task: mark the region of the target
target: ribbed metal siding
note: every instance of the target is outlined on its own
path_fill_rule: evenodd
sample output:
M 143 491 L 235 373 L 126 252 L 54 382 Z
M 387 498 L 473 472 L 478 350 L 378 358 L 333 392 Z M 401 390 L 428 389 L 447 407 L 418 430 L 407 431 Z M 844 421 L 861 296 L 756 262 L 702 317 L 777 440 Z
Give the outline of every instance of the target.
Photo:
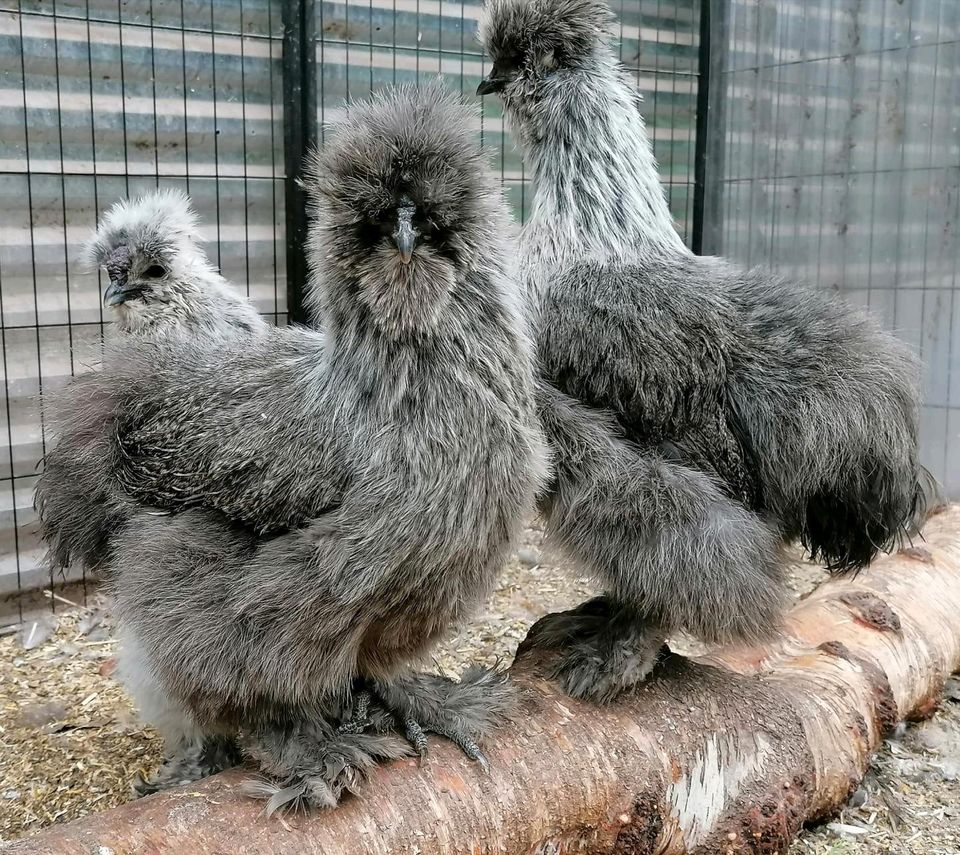
M 99 275 L 81 270 L 76 255 L 101 210 L 120 197 L 160 185 L 181 187 L 191 193 L 202 220 L 209 250 L 228 278 L 253 297 L 265 315 L 285 321 L 283 114 L 281 66 L 282 29 L 280 3 L 263 0 L 75 2 L 0 3 L 0 284 L 4 385 L 0 482 L 0 594 L 51 582 L 41 570 L 31 496 L 45 442 L 37 395 L 98 364 L 104 324 Z M 446 0 L 352 0 L 348 2 L 315 2 L 318 116 L 322 123 L 345 103 L 391 83 L 426 81 L 440 72 L 470 100 L 486 67 L 474 34 L 481 3 Z M 647 99 L 647 118 L 680 227 L 688 233 L 692 196 L 699 0 L 613 0 L 621 22 L 621 55 Z M 477 128 L 521 216 L 530 202 L 530 187 L 518 155 L 503 129 L 499 101 L 486 97 Z
M 161 185 L 189 191 L 203 222 L 203 237 L 227 277 L 252 297 L 263 312 L 282 321 L 285 313 L 282 219 L 283 171 L 279 9 L 264 0 L 207 3 L 153 2 L 28 2 L 0 5 L 0 285 L 4 386 L 0 480 L 0 593 L 44 582 L 32 508 L 32 492 L 45 441 L 37 393 L 61 387 L 73 373 L 93 368 L 99 359 L 104 323 L 100 277 L 83 270 L 77 254 L 101 211 L 116 199 Z
M 956 300 L 960 257 L 960 2 L 945 0 L 732 0 L 722 82 L 727 119 L 717 151 L 726 151 L 722 169 L 722 251 L 748 264 L 767 264 L 786 275 L 806 278 L 869 308 L 923 357 L 926 371 L 921 454 L 955 499 L 960 495 L 960 300 Z
M 488 66 L 475 36 L 482 0 L 355 0 L 351 2 L 317 2 L 317 66 L 322 69 L 318 90 L 321 124 L 348 99 L 356 99 L 391 83 L 420 83 L 442 73 L 448 85 L 471 98 Z M 612 5 L 619 18 L 619 54 L 647 101 L 646 117 L 671 195 L 671 206 L 683 232 L 688 233 L 693 191 L 693 163 L 697 73 L 697 50 L 700 0 L 613 0 Z M 519 214 L 523 217 L 530 203 L 530 186 L 520 158 L 503 126 L 500 101 L 494 97 L 485 97 L 477 132 L 490 154 Z

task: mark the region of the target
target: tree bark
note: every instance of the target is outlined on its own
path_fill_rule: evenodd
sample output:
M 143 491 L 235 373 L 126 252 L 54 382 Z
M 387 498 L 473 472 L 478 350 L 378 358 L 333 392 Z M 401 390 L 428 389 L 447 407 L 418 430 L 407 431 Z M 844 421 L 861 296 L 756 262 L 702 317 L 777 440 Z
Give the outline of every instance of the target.
M 12 853 L 284 853 L 338 855 L 405 853 L 424 855 L 516 853 L 658 853 L 783 853 L 803 823 L 838 811 L 861 780 L 870 754 L 899 719 L 928 717 L 936 708 L 946 677 L 960 666 L 960 507 L 940 512 L 928 525 L 923 543 L 882 559 L 856 577 L 829 581 L 790 611 L 781 637 L 767 646 L 730 650 L 696 661 L 670 656 L 636 695 L 602 709 L 565 698 L 537 674 L 541 662 L 516 662 L 512 673 L 526 688 L 525 712 L 518 723 L 487 750 L 492 769 L 488 776 L 449 745 L 433 740 L 426 765 L 404 760 L 376 771 L 359 798 L 348 799 L 335 811 L 267 820 L 261 804 L 242 797 L 238 785 L 249 773 L 235 771 L 46 831 L 11 846 Z

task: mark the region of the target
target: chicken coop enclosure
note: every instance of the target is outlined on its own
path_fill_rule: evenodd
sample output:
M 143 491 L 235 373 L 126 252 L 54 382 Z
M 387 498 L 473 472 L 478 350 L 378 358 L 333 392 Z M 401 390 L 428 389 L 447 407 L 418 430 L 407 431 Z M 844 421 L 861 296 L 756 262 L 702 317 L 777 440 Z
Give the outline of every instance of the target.
M 11 620 L 43 598 L 37 592 L 78 578 L 53 576 L 43 564 L 31 496 L 48 439 L 39 397 L 62 386 L 75 373 L 95 369 L 109 322 L 100 275 L 84 268 L 80 252 L 101 211 L 117 199 L 159 186 L 182 188 L 192 195 L 211 257 L 271 320 L 282 324 L 302 318 L 304 208 L 295 182 L 302 154 L 324 140 L 324 123 L 347 103 L 393 82 L 424 83 L 439 74 L 469 102 L 488 66 L 474 35 L 483 0 L 206 0 L 25 0 L 0 4 L 0 315 L 2 321 L 4 457 L 0 472 L 0 613 Z M 806 279 L 869 308 L 918 352 L 925 364 L 922 458 L 954 497 L 960 495 L 960 344 L 960 300 L 956 304 L 960 206 L 960 2 L 945 0 L 612 0 L 621 60 L 644 97 L 646 118 L 678 228 L 692 248 Z M 531 186 L 504 126 L 498 99 L 487 97 L 478 112 L 476 128 L 521 219 L 531 204 Z

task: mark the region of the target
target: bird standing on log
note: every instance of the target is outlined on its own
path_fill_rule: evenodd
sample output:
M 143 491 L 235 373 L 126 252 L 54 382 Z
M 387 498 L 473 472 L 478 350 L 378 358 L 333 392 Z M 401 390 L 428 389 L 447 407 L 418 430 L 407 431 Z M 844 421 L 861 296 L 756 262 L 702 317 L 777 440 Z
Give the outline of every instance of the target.
M 257 792 L 270 797 L 269 809 L 296 802 L 331 807 L 377 760 L 410 752 L 390 731 L 396 722 L 418 750 L 425 749 L 424 730 L 450 737 L 474 758 L 482 758 L 475 742 L 501 713 L 509 692 L 489 672 L 471 671 L 461 683 L 412 672 L 411 665 L 487 594 L 542 481 L 546 456 L 534 413 L 532 352 L 517 286 L 508 273 L 512 227 L 501 193 L 472 138 L 469 113 L 438 86 L 422 91 L 403 89 L 351 107 L 305 182 L 314 207 L 309 243 L 314 281 L 324 313 L 322 334 L 299 328 L 269 329 L 258 337 L 164 337 L 122 344 L 106 358 L 104 371 L 76 379 L 64 407 L 83 413 L 70 419 L 111 437 L 105 477 L 125 513 L 105 535 L 127 670 L 138 700 L 173 743 L 238 735 L 242 745 L 271 781 Z
M 915 529 L 934 486 L 917 460 L 919 365 L 911 353 L 869 317 L 820 292 L 715 258 L 692 255 L 674 228 L 640 110 L 641 99 L 618 64 L 611 45 L 612 14 L 604 0 L 487 0 L 479 35 L 494 65 L 477 94 L 497 94 L 535 182 L 532 213 L 521 234 L 520 263 L 535 328 L 542 377 L 539 398 L 542 421 L 555 454 L 556 478 L 542 503 L 554 541 L 599 579 L 607 593 L 570 612 L 545 618 L 532 628 L 524 647 L 560 650 L 555 676 L 575 695 L 606 701 L 645 678 L 666 635 L 683 629 L 710 643 L 749 640 L 766 634 L 778 624 L 784 600 L 781 546 L 796 539 L 833 571 L 856 569 Z

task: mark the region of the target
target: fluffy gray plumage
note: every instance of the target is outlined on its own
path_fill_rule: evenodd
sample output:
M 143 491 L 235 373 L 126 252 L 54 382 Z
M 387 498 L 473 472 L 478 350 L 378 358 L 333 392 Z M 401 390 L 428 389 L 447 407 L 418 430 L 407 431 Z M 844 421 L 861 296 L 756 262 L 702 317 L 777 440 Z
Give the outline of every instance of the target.
M 782 605 L 780 545 L 796 538 L 834 570 L 856 569 L 893 544 L 922 517 L 929 483 L 917 461 L 918 363 L 908 350 L 866 316 L 821 293 L 688 251 L 674 229 L 634 90 L 621 71 L 610 46 L 611 11 L 603 0 L 488 0 L 481 22 L 481 38 L 495 64 L 478 93 L 498 93 L 537 185 L 532 214 L 522 233 L 520 262 L 536 327 L 542 373 L 541 414 L 556 455 L 557 479 L 544 504 L 554 539 L 600 578 L 608 596 L 535 626 L 525 644 L 564 649 L 558 672 L 571 693 L 606 700 L 644 677 L 665 634 L 683 629 L 711 642 L 756 638 L 777 625 Z
M 198 240 L 198 221 L 187 195 L 175 190 L 158 190 L 136 198 L 117 202 L 103 215 L 83 254 L 91 267 L 104 267 L 110 280 L 103 300 L 112 309 L 116 334 L 141 340 L 163 336 L 246 337 L 264 332 L 268 325 L 250 301 L 223 279 L 210 262 Z M 124 497 L 118 496 L 105 476 L 103 461 L 111 452 L 108 438 L 95 423 L 83 422 L 96 409 L 58 406 L 56 392 L 43 403 L 62 423 L 60 443 L 44 458 L 44 472 L 36 493 L 51 567 L 64 568 L 75 562 L 90 569 L 103 569 L 108 535 L 125 516 Z M 77 473 L 81 467 L 87 471 L 81 479 Z
M 395 737 L 344 719 L 353 704 L 357 679 L 380 699 L 373 722 L 393 721 L 382 710 L 446 735 L 477 737 L 499 716 L 508 694 L 502 681 L 487 674 L 469 675 L 464 685 L 406 670 L 487 593 L 544 476 L 544 451 L 532 404 L 532 352 L 513 279 L 507 273 L 512 231 L 504 201 L 471 136 L 469 114 L 438 86 L 422 92 L 403 89 L 351 108 L 305 182 L 315 210 L 309 240 L 315 287 L 322 289 L 323 334 L 298 328 L 270 329 L 256 338 L 160 339 L 121 346 L 107 358 L 104 371 L 74 382 L 65 427 L 110 435 L 112 448 L 95 489 L 107 489 L 118 512 L 111 531 L 104 533 L 132 681 L 174 743 L 239 732 L 245 748 L 269 777 L 270 809 L 293 800 L 328 806 L 357 785 L 372 762 L 407 751 Z
M 114 311 L 116 328 L 124 334 L 147 335 L 186 332 L 199 335 L 234 332 L 243 335 L 264 330 L 267 324 L 251 302 L 219 274 L 200 245 L 198 233 L 199 223 L 188 196 L 178 190 L 157 190 L 133 199 L 117 202 L 103 216 L 94 235 L 85 247 L 85 255 L 91 266 L 105 268 L 109 279 L 103 302 Z

